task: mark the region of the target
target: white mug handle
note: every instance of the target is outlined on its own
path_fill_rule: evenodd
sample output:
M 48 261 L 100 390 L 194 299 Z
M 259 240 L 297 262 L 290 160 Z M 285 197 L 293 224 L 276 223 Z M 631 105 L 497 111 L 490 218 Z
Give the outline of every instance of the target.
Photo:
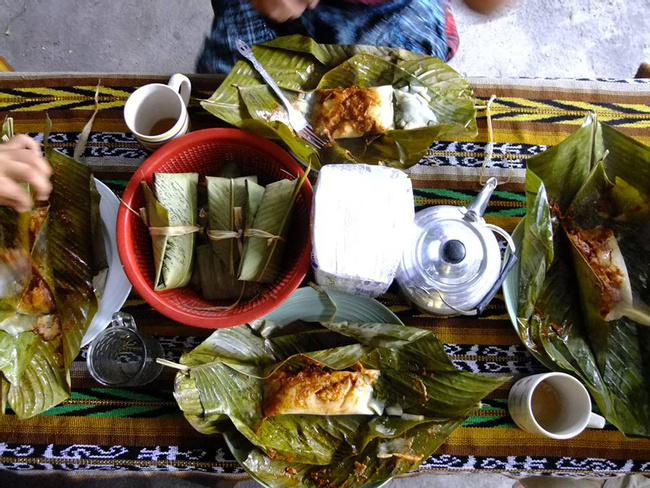
M 590 415 L 589 420 L 587 424 L 587 427 L 597 429 L 601 429 L 605 427 L 606 421 L 603 417 L 599 415 L 592 412 Z
M 180 73 L 177 73 L 172 75 L 168 83 L 170 87 L 180 94 L 184 104 L 187 108 L 189 102 L 191 90 L 191 83 L 188 77 Z

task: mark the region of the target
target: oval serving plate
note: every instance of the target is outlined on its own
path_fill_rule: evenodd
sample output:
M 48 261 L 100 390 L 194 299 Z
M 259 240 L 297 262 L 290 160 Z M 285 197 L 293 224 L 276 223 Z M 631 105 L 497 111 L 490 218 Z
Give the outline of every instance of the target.
M 518 258 L 503 282 L 502 289 L 506 308 L 512 324 L 518 335 L 520 334 L 517 319 L 519 284 L 520 263 L 521 253 L 521 245 L 523 240 L 524 224 L 524 219 L 518 223 L 513 231 L 511 236 L 515 245 L 516 250 L 515 254 Z
M 299 320 L 308 321 L 325 321 L 329 320 L 340 321 L 403 324 L 401 320 L 385 306 L 378 301 L 368 297 L 353 295 L 335 290 L 327 287 L 322 287 L 330 297 L 331 301 L 324 293 L 310 287 L 304 287 L 298 289 L 279 307 L 261 318 L 283 325 Z M 237 439 L 231 439 L 228 434 L 224 434 L 224 438 L 235 458 L 242 466 L 249 453 L 249 449 L 244 447 Z M 387 484 L 391 480 L 386 480 L 364 485 L 364 488 L 379 488 Z M 268 488 L 272 487 L 248 472 L 262 486 Z M 332 300 L 336 303 L 336 309 L 332 301 Z
M 101 197 L 99 207 L 100 215 L 104 225 L 104 240 L 108 265 L 108 270 L 103 294 L 99 302 L 98 308 L 81 342 L 82 347 L 88 344 L 102 331 L 108 326 L 111 321 L 113 313 L 119 311 L 124 304 L 131 290 L 131 285 L 127 278 L 118 255 L 116 240 L 116 228 L 117 214 L 120 202 L 112 190 L 99 180 L 95 178 L 96 187 Z
M 322 287 L 336 304 L 336 309 L 326 294 L 311 287 L 298 288 L 281 306 L 261 318 L 284 325 L 299 320 L 308 321 L 338 321 L 404 324 L 398 317 L 385 306 L 378 301 L 368 297 L 353 295 L 326 287 Z

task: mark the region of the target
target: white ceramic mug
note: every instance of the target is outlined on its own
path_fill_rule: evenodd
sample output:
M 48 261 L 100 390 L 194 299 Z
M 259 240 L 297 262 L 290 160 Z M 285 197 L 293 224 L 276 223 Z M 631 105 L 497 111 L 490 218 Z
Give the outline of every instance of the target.
M 178 73 L 172 76 L 167 84 L 155 83 L 144 85 L 133 92 L 127 100 L 124 109 L 124 118 L 129 129 L 146 149 L 153 151 L 167 142 L 188 132 L 189 128 L 189 118 L 187 108 L 189 101 L 191 89 L 191 82 L 185 75 Z
M 508 406 L 511 417 L 520 428 L 532 433 L 538 433 L 554 439 L 568 439 L 580 434 L 586 427 L 595 428 L 603 428 L 606 420 L 601 416 L 591 412 L 591 400 L 588 392 L 582 383 L 572 376 L 561 372 L 552 372 L 528 376 L 517 381 L 509 392 Z

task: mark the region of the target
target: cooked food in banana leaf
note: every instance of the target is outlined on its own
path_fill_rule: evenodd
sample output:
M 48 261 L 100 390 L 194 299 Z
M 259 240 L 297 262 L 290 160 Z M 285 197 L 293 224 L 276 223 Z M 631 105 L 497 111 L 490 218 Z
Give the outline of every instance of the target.
M 230 300 L 247 299 L 260 293 L 260 287 L 237 279 L 237 272 L 240 265 L 243 246 L 245 229 L 251 227 L 264 192 L 264 187 L 256 183 L 257 177 L 252 175 L 241 177 L 207 177 L 208 213 L 207 238 L 209 244 L 197 246 L 195 270 L 199 278 L 199 286 L 202 296 L 207 300 Z
M 438 123 L 438 117 L 430 106 L 432 99 L 425 87 L 418 85 L 411 84 L 394 91 L 394 97 L 395 127 L 398 129 L 411 130 L 431 126 Z
M 432 332 L 396 324 L 331 322 L 303 324 L 298 331 L 296 324 L 280 324 L 260 320 L 247 324 L 216 331 L 193 351 L 183 354 L 175 382 L 174 396 L 188 421 L 200 432 L 208 434 L 222 432 L 239 463 L 258 481 L 272 487 L 297 486 L 343 486 L 352 488 L 388 479 L 415 469 L 437 449 L 477 406 L 482 398 L 510 378 L 502 376 L 473 374 L 456 369 L 447 356 L 442 345 Z M 381 404 L 394 415 L 382 414 Z M 350 398 L 342 399 L 341 392 L 348 392 Z
M 373 386 L 381 372 L 377 370 L 366 369 L 359 364 L 356 371 L 342 371 L 330 370 L 318 364 L 309 364 L 303 367 L 285 366 L 278 369 L 264 381 L 264 413 L 266 417 L 291 414 L 322 415 L 373 415 L 383 413 L 375 407 L 373 410 Z
M 350 87 L 318 90 L 314 112 L 314 128 L 316 132 L 328 139 L 353 138 L 369 135 L 384 134 L 394 128 L 393 93 L 393 86 L 387 86 L 364 88 Z
M 53 170 L 52 184 L 53 188 L 48 202 L 30 212 L 18 213 L 6 207 L 0 207 L 0 247 L 16 259 L 22 276 L 0 301 L 0 389 L 2 393 L 2 412 L 7 402 L 19 418 L 28 418 L 40 413 L 65 400 L 70 394 L 70 365 L 79 352 L 82 339 L 97 310 L 96 282 L 95 277 L 105 252 L 95 246 L 103 246 L 103 239 L 96 239 L 93 234 L 99 230 L 99 199 L 90 168 L 54 150 L 47 142 L 49 130 L 45 130 L 45 156 Z
M 319 44 L 307 37 L 295 35 L 276 38 L 269 42 L 252 46 L 253 53 L 283 91 L 287 99 L 325 136 L 332 138 L 332 142 L 319 150 L 292 130 L 284 107 L 247 60 L 240 60 L 209 99 L 201 102 L 202 107 L 225 122 L 269 138 L 280 139 L 300 161 L 318 170 L 322 164 L 349 162 L 386 165 L 402 169 L 412 166 L 423 157 L 433 141 L 444 136 L 459 135 L 470 137 L 476 135 L 476 105 L 471 86 L 463 77 L 439 59 L 405 50 L 378 46 Z M 346 105 L 338 107 L 337 99 Z M 357 105 L 355 100 L 360 100 L 365 103 Z
M 284 179 L 271 183 L 266 186 L 253 221 L 252 228 L 245 229 L 244 234 L 245 240 L 239 270 L 238 279 L 245 281 L 250 281 L 262 283 L 271 283 L 276 277 L 280 266 L 293 211 L 294 202 L 309 171 L 307 169 L 300 179 L 292 180 Z
M 590 114 L 581 128 L 557 146 L 530 159 L 526 179 L 527 215 L 516 232 L 522 239 L 517 289 L 511 289 L 514 283 L 508 280 L 503 290 L 519 297 L 518 310 L 509 309 L 519 335 L 534 356 L 550 368 L 574 374 L 584 382 L 606 419 L 626 435 L 650 437 L 650 373 L 647 367 L 647 352 L 650 348 L 650 329 L 645 326 L 648 322 L 650 263 L 650 214 L 644 211 L 650 202 L 650 148 L 598 121 Z
M 599 310 L 602 317 L 607 321 L 617 320 L 624 316 L 629 316 L 634 311 L 631 285 L 628 271 L 622 254 L 613 231 L 609 228 L 603 226 L 592 229 L 583 229 L 573 226 L 567 228 L 567 234 L 575 250 L 585 261 L 597 278 L 600 292 L 600 301 Z M 634 318 L 645 325 L 650 325 L 650 316 L 645 318 L 636 313 Z
M 223 262 L 230 276 L 235 276 L 239 265 L 245 219 L 243 212 L 247 199 L 246 181 L 257 182 L 257 176 L 249 176 L 234 178 L 212 177 L 207 175 L 206 179 L 207 183 L 209 220 L 208 234 L 212 249 Z
M 152 239 L 155 271 L 154 290 L 159 291 L 183 287 L 188 284 L 192 275 L 194 254 L 195 234 L 198 230 L 197 223 L 197 197 L 198 173 L 155 173 L 153 177 L 153 189 L 143 180 L 142 185 L 145 202 L 145 217 Z

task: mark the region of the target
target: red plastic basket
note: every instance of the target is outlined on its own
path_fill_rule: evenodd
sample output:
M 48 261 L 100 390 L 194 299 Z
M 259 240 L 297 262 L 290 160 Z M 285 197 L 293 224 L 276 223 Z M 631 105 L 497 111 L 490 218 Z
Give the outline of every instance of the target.
M 277 307 L 300 285 L 310 267 L 310 218 L 313 193 L 310 182 L 306 179 L 295 202 L 280 274 L 264 293 L 229 310 L 207 309 L 227 303 L 207 301 L 189 287 L 163 291 L 153 291 L 154 273 L 152 243 L 146 225 L 128 207 L 137 210 L 145 204 L 141 189 L 141 181 L 146 180 L 150 185 L 154 172 L 197 172 L 201 176 L 216 175 L 224 164 L 236 163 L 242 175 L 256 174 L 261 185 L 282 179 L 294 179 L 303 174 L 302 168 L 284 149 L 257 135 L 237 129 L 218 129 L 197 130 L 168 143 L 145 160 L 132 177 L 123 195 L 117 218 L 117 245 L 119 255 L 127 276 L 135 289 L 152 307 L 164 315 L 183 324 L 206 328 L 217 328 L 234 326 L 259 318 Z

